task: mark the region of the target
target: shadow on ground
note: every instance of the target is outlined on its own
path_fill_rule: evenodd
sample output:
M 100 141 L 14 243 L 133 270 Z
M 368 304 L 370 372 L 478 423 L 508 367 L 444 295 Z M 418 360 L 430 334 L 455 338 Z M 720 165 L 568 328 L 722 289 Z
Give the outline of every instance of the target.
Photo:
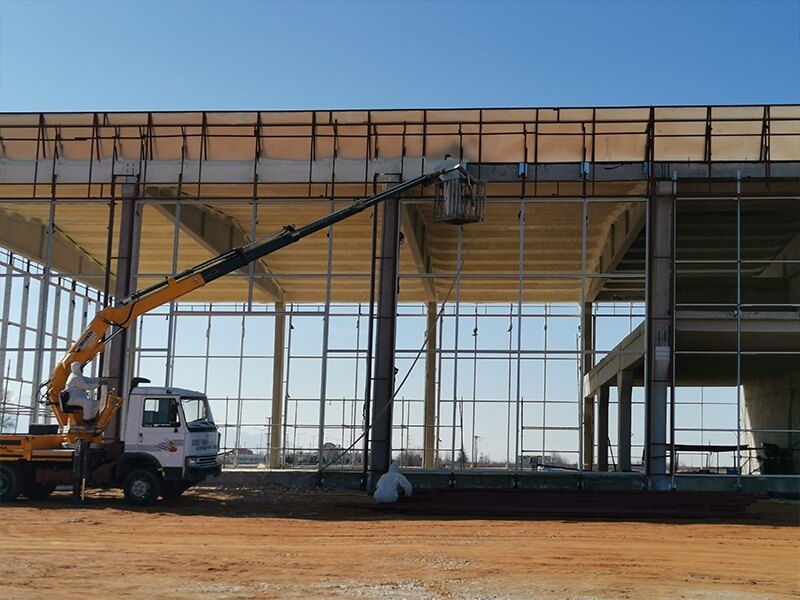
M 90 511 L 112 509 L 132 512 L 227 518 L 279 518 L 335 521 L 340 520 L 407 520 L 442 519 L 598 521 L 634 521 L 674 523 L 708 523 L 779 526 L 800 526 L 800 501 L 765 499 L 743 494 L 728 493 L 559 491 L 541 490 L 421 490 L 393 505 L 378 505 L 371 496 L 363 492 L 312 488 L 295 489 L 272 485 L 256 488 L 209 486 L 192 488 L 180 498 L 171 502 L 160 501 L 154 506 L 143 508 L 127 506 L 121 493 L 115 490 L 91 490 L 82 504 L 74 503 L 70 492 L 57 492 L 46 499 L 34 502 L 22 499 L 4 506 L 5 511 L 16 506 Z

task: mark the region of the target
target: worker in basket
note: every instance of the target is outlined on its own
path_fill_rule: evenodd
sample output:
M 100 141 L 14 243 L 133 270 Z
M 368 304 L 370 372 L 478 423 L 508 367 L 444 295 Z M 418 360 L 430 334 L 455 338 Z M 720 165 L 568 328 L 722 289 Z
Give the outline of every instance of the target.
M 384 474 L 379 478 L 374 495 L 376 502 L 381 503 L 392 503 L 396 502 L 401 494 L 406 497 L 411 496 L 412 492 L 412 486 L 406 477 L 400 473 L 397 463 L 393 462 L 390 466 L 388 472 Z
M 99 401 L 89 396 L 89 392 L 93 391 L 103 384 L 108 382 L 104 379 L 87 377 L 82 374 L 83 365 L 77 361 L 71 363 L 71 373 L 66 382 L 66 390 L 69 394 L 69 399 L 68 404 L 72 406 L 77 406 L 83 409 L 83 420 L 87 422 L 93 422 L 98 412 L 99 405 Z

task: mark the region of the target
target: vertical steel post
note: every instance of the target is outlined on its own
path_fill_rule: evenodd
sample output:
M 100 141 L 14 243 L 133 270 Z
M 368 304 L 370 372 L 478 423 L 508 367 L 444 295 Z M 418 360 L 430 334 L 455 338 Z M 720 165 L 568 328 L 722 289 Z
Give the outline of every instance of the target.
M 283 373 L 284 367 L 285 306 L 285 302 L 275 302 L 275 317 L 273 363 L 272 405 L 271 416 L 271 429 L 269 455 L 269 468 L 274 469 L 280 468 L 282 438 Z
M 451 473 L 454 473 L 456 462 L 456 437 L 458 406 L 458 372 L 459 350 L 459 340 L 460 294 L 460 290 L 462 259 L 462 240 L 463 226 L 458 225 L 456 276 L 455 289 L 456 295 L 454 315 L 454 344 L 453 367 L 453 412 L 451 436 Z M 461 406 L 462 414 L 462 418 L 461 422 L 463 435 L 463 402 Z M 454 481 L 451 477 L 451 485 L 454 485 Z
M 10 255 L 6 268 L 5 284 L 3 296 L 2 315 L 0 318 L 0 402 L 7 402 L 11 400 L 8 392 L 6 352 L 8 345 L 8 334 L 9 328 L 11 296 L 13 280 L 13 268 L 12 264 L 13 259 Z M 0 429 L 2 426 L 2 420 L 0 420 Z
M 293 304 L 290 304 L 288 322 L 288 331 L 286 343 L 285 358 L 285 377 L 283 387 L 283 395 L 282 399 L 283 409 L 283 426 L 282 430 L 283 450 L 283 465 L 286 466 L 286 460 L 288 444 L 288 422 L 289 400 L 290 396 L 288 390 L 290 378 L 291 364 L 292 332 L 294 328 L 292 321 Z M 293 458 L 292 467 L 296 466 L 294 459 L 296 455 L 296 408 L 297 404 L 295 402 L 295 427 L 293 430 L 293 441 L 292 445 L 293 451 Z
M 737 238 L 737 284 L 736 329 L 737 333 L 736 368 L 736 400 L 737 410 L 736 445 L 736 455 L 734 461 L 737 478 L 737 488 L 741 490 L 741 440 L 742 418 L 742 362 L 741 358 L 742 348 L 742 223 L 741 172 L 737 170 L 736 184 Z
M 334 227 L 330 226 L 327 233 L 328 237 L 326 281 L 326 296 L 323 319 L 322 348 L 320 385 L 318 451 L 318 466 L 321 472 L 324 465 L 325 424 L 326 414 L 328 365 L 330 323 L 330 316 L 332 297 L 333 242 L 334 238 Z M 334 211 L 333 193 L 329 205 L 329 214 Z
M 20 334 L 17 352 L 17 361 L 15 378 L 21 382 L 23 378 L 25 358 L 25 340 L 29 329 L 28 320 L 29 312 L 30 290 L 33 280 L 30 276 L 30 263 L 26 260 L 26 270 L 22 279 L 23 283 L 19 329 Z M 22 398 L 19 396 L 18 401 L 21 406 Z
M 518 290 L 518 307 L 516 341 L 516 372 L 515 425 L 515 457 L 514 461 L 515 471 L 519 471 L 521 467 L 522 428 L 523 430 L 521 398 L 522 342 L 522 320 L 524 293 L 523 285 L 524 281 L 524 255 L 525 211 L 526 207 L 524 197 L 521 197 L 519 215 L 519 247 Z
M 41 383 L 43 378 L 44 342 L 48 322 L 47 313 L 49 302 L 53 234 L 55 230 L 56 195 L 56 178 L 55 169 L 56 159 L 54 158 L 52 193 L 50 201 L 50 208 L 45 238 L 42 240 L 45 245 L 44 254 L 45 258 L 39 293 L 39 305 L 38 310 L 33 375 L 32 380 L 33 392 L 31 398 L 31 423 L 38 422 L 40 409 L 37 396 L 35 391 Z M 25 339 L 23 327 L 21 329 L 21 340 Z M 26 344 L 20 343 L 21 348 Z

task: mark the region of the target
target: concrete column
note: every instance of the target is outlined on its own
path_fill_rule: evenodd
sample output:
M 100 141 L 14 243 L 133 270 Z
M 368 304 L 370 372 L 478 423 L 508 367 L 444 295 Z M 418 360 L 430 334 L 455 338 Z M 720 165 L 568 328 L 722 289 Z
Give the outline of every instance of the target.
M 594 396 L 584 398 L 582 431 L 583 447 L 583 470 L 593 470 L 594 463 Z M 584 303 L 583 320 L 581 327 L 582 359 L 582 373 L 584 377 L 593 368 L 594 335 L 593 302 Z
M 633 372 L 629 370 L 618 372 L 617 377 L 618 399 L 618 439 L 617 452 L 618 470 L 623 471 L 631 471 L 631 409 L 633 382 Z
M 608 416 L 609 402 L 609 386 L 601 386 L 598 391 L 597 398 L 598 411 L 597 424 L 597 459 L 598 471 L 608 471 L 608 452 L 609 420 Z
M 436 442 L 436 357 L 436 350 L 438 346 L 437 313 L 437 303 L 431 301 L 427 306 L 427 337 L 424 408 L 424 435 L 423 458 L 423 468 L 435 468 Z
M 275 309 L 274 347 L 273 356 L 273 373 L 272 400 L 269 467 L 273 469 L 281 468 L 282 428 L 283 388 L 284 358 L 285 316 L 285 302 L 275 302 Z
M 379 289 L 377 313 L 375 368 L 373 388 L 371 449 L 370 458 L 369 489 L 373 488 L 380 474 L 386 472 L 391 462 L 392 440 L 392 405 L 394 389 L 396 318 L 398 282 L 399 236 L 399 198 L 393 198 L 383 202 L 382 239 L 380 262 Z
M 776 372 L 769 378 L 749 380 L 744 383 L 744 396 L 742 408 L 745 428 L 749 430 L 745 434 L 745 443 L 756 450 L 751 454 L 752 459 L 744 464 L 748 473 L 759 471 L 763 474 L 800 474 L 800 453 L 797 449 L 800 444 L 800 368 L 789 372 Z
M 594 469 L 594 432 L 595 428 L 594 411 L 594 396 L 584 398 L 582 431 L 583 445 L 583 469 L 589 471 Z
M 667 399 L 671 382 L 673 343 L 671 338 L 673 302 L 673 278 L 674 239 L 673 222 L 675 200 L 673 182 L 658 182 L 654 195 L 650 198 L 649 217 L 648 287 L 646 312 L 647 316 L 647 338 L 646 403 L 646 473 L 650 475 L 666 475 L 667 439 Z
M 138 184 L 124 183 L 121 187 L 121 217 L 118 243 L 114 298 L 118 300 L 132 293 L 136 267 L 135 257 L 138 253 L 137 245 L 139 241 L 137 231 L 136 199 Z M 113 389 L 124 398 L 128 394 L 129 368 L 129 341 L 134 333 L 124 328 L 111 342 L 106 350 L 108 359 L 104 366 L 104 375 L 108 380 L 108 390 Z M 107 439 L 117 438 L 122 416 L 122 410 L 106 429 L 105 435 Z M 112 265 L 108 264 L 105 268 L 110 269 Z

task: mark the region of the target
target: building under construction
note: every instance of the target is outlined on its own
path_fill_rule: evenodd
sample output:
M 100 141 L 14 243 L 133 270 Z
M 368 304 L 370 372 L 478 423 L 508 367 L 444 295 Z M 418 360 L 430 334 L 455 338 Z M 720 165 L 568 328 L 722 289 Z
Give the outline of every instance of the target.
M 800 105 L 752 106 L 253 112 L 0 114 L 0 346 L 2 431 L 21 431 L 52 418 L 36 391 L 100 308 L 213 257 L 305 223 L 454 162 L 461 163 L 476 184 L 452 196 L 446 181 L 412 190 L 306 238 L 139 318 L 90 367 L 125 395 L 133 377 L 201 391 L 210 399 L 230 469 L 265 469 L 271 478 L 292 478 L 311 470 L 342 479 L 384 470 L 393 459 L 433 481 L 459 485 L 642 487 L 796 492 L 800 487 Z

